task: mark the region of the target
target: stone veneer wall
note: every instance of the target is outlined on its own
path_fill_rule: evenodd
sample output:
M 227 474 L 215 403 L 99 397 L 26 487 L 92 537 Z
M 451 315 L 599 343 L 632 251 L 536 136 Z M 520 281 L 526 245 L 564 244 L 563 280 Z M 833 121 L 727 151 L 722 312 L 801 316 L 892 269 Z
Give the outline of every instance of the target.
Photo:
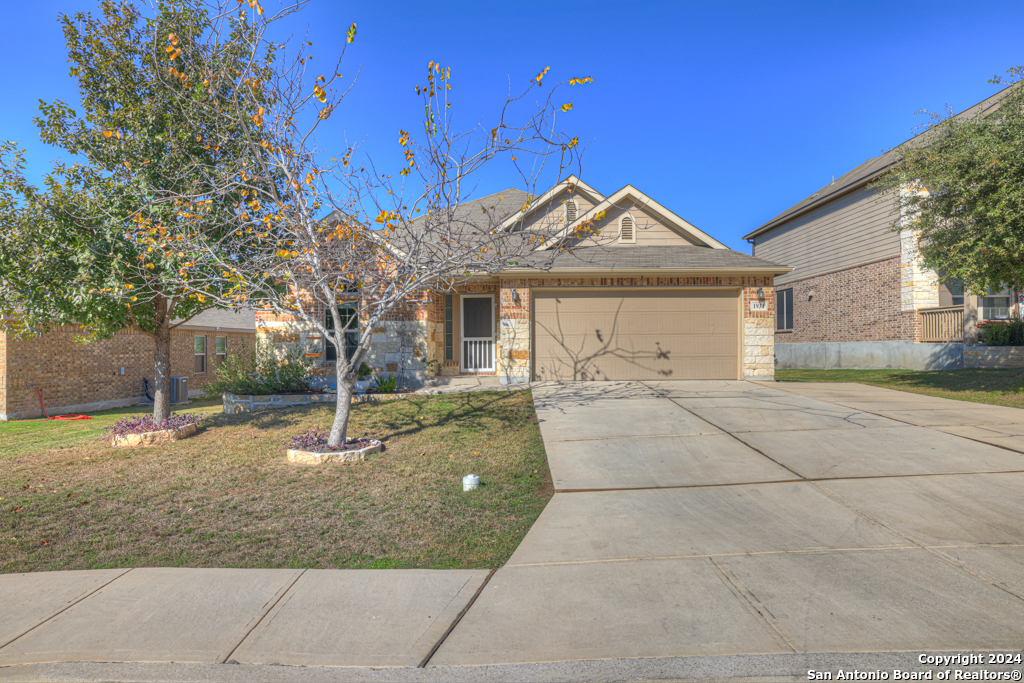
M 900 311 L 912 311 L 940 306 L 940 290 L 938 274 L 933 269 L 925 267 L 919 252 L 919 234 L 912 230 L 902 230 L 900 234 L 901 253 L 900 258 Z
M 965 368 L 999 369 L 1018 368 L 1024 367 L 1024 347 L 1016 346 L 1001 346 L 992 347 L 984 345 L 968 345 L 963 346 L 963 364 Z
M 437 335 L 436 302 L 439 296 L 430 291 L 408 298 L 405 303 L 384 315 L 371 330 L 371 345 L 364 360 L 374 371 L 374 376 L 395 376 L 401 388 L 418 387 L 429 377 L 428 361 L 437 357 Z M 281 357 L 295 346 L 299 352 L 326 352 L 322 336 L 316 328 L 294 316 L 265 311 L 256 311 L 257 336 L 274 344 Z M 328 362 L 322 356 L 315 360 L 315 375 L 322 378 L 321 384 L 331 384 L 336 372 L 335 361 Z M 361 334 L 368 323 L 368 311 L 360 310 L 359 330 Z M 306 302 L 316 316 L 324 315 L 324 308 L 314 302 Z M 443 328 L 441 341 L 443 354 Z
M 775 343 L 876 341 L 921 340 L 921 315 L 915 309 L 903 310 L 903 283 L 904 271 L 902 257 L 889 258 L 776 285 L 777 290 L 793 289 L 793 315 L 794 329 L 790 332 L 775 332 Z
M 142 377 L 148 378 L 152 384 L 154 369 L 154 343 L 151 337 L 137 330 L 121 330 L 110 339 L 87 343 L 75 342 L 83 333 L 80 327 L 63 325 L 37 338 L 17 340 L 0 331 L 0 419 L 19 419 L 40 416 L 39 399 L 31 384 L 40 387 L 48 412 L 68 406 L 83 406 L 77 410 L 98 410 L 119 405 L 129 405 L 144 396 Z M 197 390 L 214 378 L 216 360 L 214 337 L 227 336 L 228 352 L 240 350 L 244 337 L 251 345 L 253 334 L 176 329 L 171 332 L 172 357 L 171 376 L 188 376 L 190 390 Z M 206 335 L 207 339 L 207 373 L 194 373 L 193 337 Z M 119 367 L 125 367 L 125 375 L 119 375 Z
M 530 288 L 613 287 L 697 287 L 718 286 L 742 288 L 743 343 L 742 358 L 744 379 L 774 379 L 774 295 L 771 277 L 708 277 L 537 278 L 502 279 L 499 309 L 499 337 L 497 353 L 497 366 L 500 384 L 527 382 L 530 378 Z M 758 289 L 763 289 L 767 311 L 752 311 L 750 306 L 753 301 L 758 301 Z M 519 301 L 515 303 L 513 293 L 518 293 Z

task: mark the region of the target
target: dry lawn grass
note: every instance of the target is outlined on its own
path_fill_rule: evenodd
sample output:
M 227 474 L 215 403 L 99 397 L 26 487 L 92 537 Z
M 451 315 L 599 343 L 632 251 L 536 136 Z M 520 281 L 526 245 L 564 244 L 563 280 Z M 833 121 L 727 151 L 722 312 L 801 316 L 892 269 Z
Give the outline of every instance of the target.
M 970 369 L 935 371 L 892 370 L 776 370 L 775 380 L 801 382 L 856 382 L 896 390 L 944 398 L 1020 408 L 1024 408 L 1024 369 L 991 370 L 987 369 Z
M 284 457 L 286 439 L 315 425 L 329 427 L 334 406 L 298 408 L 245 416 L 223 415 L 219 405 L 194 403 L 181 411 L 205 414 L 199 434 L 176 443 L 135 450 L 107 448 L 99 439 L 102 427 L 142 407 L 105 412 L 86 422 L 31 420 L 0 425 L 0 572 L 12 572 L 132 566 L 369 568 L 374 567 L 472 568 L 498 566 L 507 560 L 553 493 L 530 391 L 452 394 L 354 406 L 350 434 L 380 437 L 388 447 L 360 464 L 311 467 L 291 466 Z M 480 475 L 483 486 L 475 492 L 462 493 L 460 477 L 471 472 Z

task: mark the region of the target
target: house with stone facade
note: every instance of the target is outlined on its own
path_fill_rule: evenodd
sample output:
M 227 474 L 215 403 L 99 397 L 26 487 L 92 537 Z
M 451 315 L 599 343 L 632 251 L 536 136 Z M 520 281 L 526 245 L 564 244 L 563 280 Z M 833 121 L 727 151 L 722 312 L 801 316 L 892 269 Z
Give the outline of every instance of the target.
M 736 252 L 629 184 L 608 196 L 571 176 L 535 198 L 513 188 L 461 205 L 464 217 L 490 212 L 501 217 L 500 229 L 518 232 L 573 235 L 576 226 L 595 224 L 606 238 L 603 245 L 593 245 L 569 237 L 557 242 L 558 255 L 521 260 L 499 271 L 472 275 L 453 291 L 422 291 L 371 330 L 371 347 L 367 361 L 377 375 L 394 375 L 402 386 L 418 386 L 431 375 L 497 375 L 501 384 L 549 380 L 773 379 L 774 278 L 791 270 L 777 263 Z M 297 345 L 320 354 L 319 369 L 328 384 L 339 353 L 351 353 L 364 321 L 351 331 L 347 348 L 338 350 L 288 316 L 260 310 L 257 314 L 257 332 L 280 346 Z M 343 320 L 360 316 L 360 301 L 356 298 L 341 307 Z M 552 240 L 540 240 L 538 250 L 551 248 Z
M 85 334 L 81 327 L 68 325 L 55 328 L 39 337 L 20 340 L 0 329 L 0 421 L 42 416 L 35 386 L 42 393 L 48 415 L 80 413 L 133 405 L 147 401 L 143 379 L 153 380 L 155 343 L 152 337 L 136 329 L 122 329 L 110 339 L 85 343 L 78 340 Z M 255 316 L 253 311 L 208 310 L 186 321 L 176 321 L 171 333 L 172 356 L 170 375 L 188 377 L 189 396 L 201 394 L 203 385 L 214 378 L 217 365 L 226 359 L 227 354 L 241 349 L 244 342 L 251 348 L 255 341 Z
M 1008 290 L 966 294 L 958 283 L 923 265 L 919 251 L 919 238 L 892 195 L 880 195 L 871 184 L 893 166 L 899 147 L 855 168 L 745 235 L 755 257 L 788 264 L 793 270 L 775 279 L 775 352 L 780 368 L 885 368 L 936 369 L 962 367 L 965 355 L 964 344 L 976 343 L 978 321 L 1006 319 L 1019 304 L 1019 293 Z M 997 108 L 1005 90 L 964 111 L 957 116 L 983 115 Z M 907 229 L 893 230 L 894 223 Z

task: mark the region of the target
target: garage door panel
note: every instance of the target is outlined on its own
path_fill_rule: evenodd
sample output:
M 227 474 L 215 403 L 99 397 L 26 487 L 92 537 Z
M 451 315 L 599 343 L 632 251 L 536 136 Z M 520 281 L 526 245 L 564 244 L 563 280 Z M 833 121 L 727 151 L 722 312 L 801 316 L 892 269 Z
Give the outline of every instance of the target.
M 700 290 L 691 292 L 597 293 L 534 293 L 534 375 L 536 379 L 736 379 L 739 347 L 738 298 L 736 291 Z

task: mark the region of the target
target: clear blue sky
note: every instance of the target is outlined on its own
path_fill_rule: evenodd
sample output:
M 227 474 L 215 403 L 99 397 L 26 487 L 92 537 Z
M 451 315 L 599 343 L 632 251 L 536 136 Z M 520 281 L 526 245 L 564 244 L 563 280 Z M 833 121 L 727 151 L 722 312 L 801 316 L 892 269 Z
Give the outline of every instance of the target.
M 299 16 L 298 32 L 309 28 L 316 62 L 328 69 L 328 56 L 340 49 L 346 26 L 358 22 L 358 37 L 342 70 L 348 76 L 361 69 L 359 81 L 325 143 L 341 147 L 345 138 L 362 141 L 376 160 L 400 166 L 397 130 L 417 130 L 421 106 L 413 91 L 431 58 L 452 68 L 457 113 L 467 127 L 496 110 L 503 100 L 508 79 L 521 86 L 544 66 L 552 67 L 546 81 L 590 75 L 596 83 L 572 91 L 575 109 L 560 119 L 590 147 L 584 159 L 583 180 L 609 194 L 628 182 L 731 247 L 749 253 L 742 235 L 870 157 L 905 140 L 924 119 L 916 110 L 964 109 L 996 91 L 986 80 L 1024 61 L 1024 2 L 682 2 L 468 2 L 453 0 L 443 3 L 316 0 Z M 34 123 L 38 99 L 76 101 L 57 18 L 59 11 L 95 10 L 96 1 L 8 1 L 0 34 L 3 104 L 0 114 L 1 136 L 27 146 L 31 176 L 37 180 L 59 151 L 40 145 Z M 479 186 L 480 195 L 506 188 L 513 175 L 497 167 Z

